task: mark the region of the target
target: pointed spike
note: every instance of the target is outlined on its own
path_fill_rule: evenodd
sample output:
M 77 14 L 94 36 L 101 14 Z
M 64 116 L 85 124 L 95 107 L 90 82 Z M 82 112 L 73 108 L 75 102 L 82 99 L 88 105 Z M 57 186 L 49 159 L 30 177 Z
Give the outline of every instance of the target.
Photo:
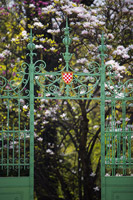
M 66 15 L 66 28 L 68 28 L 68 17 Z
M 32 37 L 32 28 L 30 28 L 30 34 Z

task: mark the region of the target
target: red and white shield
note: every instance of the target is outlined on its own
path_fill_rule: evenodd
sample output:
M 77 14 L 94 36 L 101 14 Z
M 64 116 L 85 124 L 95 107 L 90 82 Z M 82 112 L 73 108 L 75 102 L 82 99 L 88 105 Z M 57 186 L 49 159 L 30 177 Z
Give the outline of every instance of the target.
M 70 83 L 73 79 L 73 72 L 62 72 L 62 79 L 66 84 L 70 84 Z

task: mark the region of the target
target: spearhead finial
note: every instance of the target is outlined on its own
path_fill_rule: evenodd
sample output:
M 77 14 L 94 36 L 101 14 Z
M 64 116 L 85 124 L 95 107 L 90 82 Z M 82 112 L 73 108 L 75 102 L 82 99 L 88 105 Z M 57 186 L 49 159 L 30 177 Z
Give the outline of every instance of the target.
M 105 54 L 104 53 L 106 50 L 107 49 L 105 44 L 104 43 L 105 39 L 104 34 L 102 31 L 101 41 L 101 45 L 99 47 L 99 52 L 100 50 L 101 54 Z
M 69 47 L 69 45 L 70 45 L 72 40 L 69 36 L 69 29 L 70 29 L 68 25 L 68 19 L 66 16 L 66 26 L 64 30 L 64 33 L 65 37 L 63 39 L 63 43 L 64 45 Z
M 30 41 L 27 46 L 27 48 L 31 51 L 33 51 L 35 48 L 35 43 L 34 45 L 33 41 L 32 28 L 30 29 L 30 33 L 29 37 Z
M 70 54 L 69 51 L 69 45 L 71 44 L 72 40 L 69 35 L 69 31 L 70 29 L 68 25 L 68 19 L 66 16 L 66 26 L 64 30 L 64 34 L 63 43 L 64 44 L 66 48 L 66 52 L 64 53 L 63 54 L 64 59 L 66 63 L 66 67 L 65 65 L 66 69 L 67 72 L 69 68 L 69 62 L 72 56 L 71 52 Z
M 30 41 L 27 46 L 28 50 L 29 48 L 30 53 L 26 54 L 30 56 L 30 62 L 32 65 L 33 61 L 33 56 L 37 54 L 32 52 L 34 51 L 33 50 L 35 49 L 35 43 L 34 45 L 33 40 L 32 29 L 30 29 L 30 33 L 29 37 Z

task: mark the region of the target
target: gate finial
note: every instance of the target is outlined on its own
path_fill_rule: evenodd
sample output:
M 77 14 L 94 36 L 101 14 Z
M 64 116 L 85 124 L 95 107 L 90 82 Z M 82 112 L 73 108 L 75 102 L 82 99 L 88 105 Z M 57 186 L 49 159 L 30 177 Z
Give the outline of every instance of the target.
M 104 36 L 104 32 L 102 32 L 101 39 L 101 45 L 99 46 L 99 50 L 101 53 L 100 55 L 102 59 L 103 58 L 107 55 L 103 53 L 107 50 L 105 43 L 104 45 L 105 37 Z
M 33 51 L 35 48 L 35 44 L 33 42 L 32 27 L 30 30 L 30 34 L 29 37 L 30 41 L 27 46 L 27 47 L 30 51 L 30 53 L 28 54 L 30 57 L 30 62 L 33 63 L 33 56 L 37 54 L 33 53 Z
M 64 35 L 65 35 L 63 39 L 63 44 L 64 44 L 66 48 L 66 52 L 64 53 L 63 54 L 64 59 L 66 63 L 66 67 L 65 65 L 66 68 L 66 71 L 70 70 L 69 69 L 69 62 L 72 56 L 71 52 L 70 54 L 69 51 L 69 45 L 71 44 L 72 40 L 69 36 L 69 31 L 70 29 L 68 25 L 68 19 L 66 16 L 66 28 L 64 30 Z

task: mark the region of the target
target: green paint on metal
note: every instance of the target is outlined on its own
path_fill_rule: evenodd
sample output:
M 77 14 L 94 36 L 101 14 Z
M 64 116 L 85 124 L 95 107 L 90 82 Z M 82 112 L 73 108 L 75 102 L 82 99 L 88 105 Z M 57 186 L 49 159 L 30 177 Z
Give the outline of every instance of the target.
M 31 28 L 30 37 L 30 43 L 28 44 L 28 48 L 30 51 L 29 55 L 30 57 L 29 73 L 30 79 L 30 199 L 34 199 L 34 70 L 33 57 L 35 54 L 34 55 L 33 51 L 35 48 L 35 44 L 33 43 L 32 30 Z
M 70 65 L 69 67 L 69 62 L 72 56 L 71 52 L 70 54 L 69 51 L 69 45 L 71 44 L 72 40 L 69 36 L 69 31 L 68 22 L 68 18 L 66 18 L 66 28 L 64 29 L 64 33 L 65 37 L 63 39 L 63 44 L 64 44 L 66 48 L 66 52 L 64 53 L 63 54 L 64 59 L 66 64 L 65 67 L 66 71 L 69 71 Z
M 100 107 L 101 113 L 101 192 L 102 200 L 105 200 L 105 127 L 104 129 L 105 125 L 105 69 L 104 60 L 105 56 L 106 56 L 104 52 L 105 52 L 106 48 L 104 44 L 104 36 L 102 32 L 101 42 L 101 46 L 99 48 L 101 60 L 101 75 L 100 73 L 101 77 L 101 109 Z
M 3 198 L 3 193 L 8 196 L 13 189 L 14 192 L 16 187 L 20 187 L 25 200 L 34 200 L 34 100 L 39 99 L 74 99 L 99 100 L 101 104 L 100 110 L 101 120 L 101 196 L 102 200 L 109 200 L 109 195 L 112 195 L 110 200 L 114 200 L 118 197 L 123 198 L 124 194 L 121 195 L 122 188 L 117 191 L 120 182 L 121 188 L 127 183 L 133 181 L 133 177 L 129 177 L 133 169 L 133 161 L 131 151 L 132 138 L 133 134 L 132 127 L 127 121 L 128 115 L 126 112 L 132 104 L 133 81 L 132 79 L 128 80 L 123 83 L 115 80 L 116 73 L 114 73 L 111 65 L 106 66 L 104 62 L 106 48 L 104 35 L 102 32 L 101 43 L 99 47 L 101 62 L 102 63 L 92 62 L 88 65 L 87 74 L 81 71 L 77 72 L 70 65 L 70 61 L 73 54 L 68 51 L 72 41 L 69 31 L 68 20 L 66 18 L 66 26 L 64 30 L 64 34 L 63 43 L 67 49 L 63 55 L 65 62 L 65 66 L 59 71 L 48 72 L 46 69 L 46 63 L 41 60 L 33 61 L 35 45 L 33 42 L 32 28 L 29 37 L 30 41 L 27 47 L 29 51 L 30 63 L 23 63 L 21 69 L 18 73 L 18 82 L 10 81 L 0 75 L 0 102 L 5 110 L 5 121 L 0 122 L 0 175 L 5 177 L 0 178 L 0 198 Z M 28 123 L 22 121 L 21 109 L 23 111 L 23 101 L 27 102 L 26 105 L 29 109 L 30 116 L 27 119 Z M 12 121 L 11 116 L 10 106 L 18 112 L 17 121 Z M 72 78 L 69 83 L 64 81 L 62 73 L 71 74 Z M 127 187 L 126 197 L 130 200 L 132 183 L 131 187 Z M 39 95 L 35 91 L 34 85 L 36 85 L 40 88 Z M 110 109 L 110 114 L 106 117 L 106 108 Z M 94 96 L 94 92 L 99 90 L 100 87 L 101 92 Z M 110 173 L 110 177 L 106 177 L 106 173 Z M 118 173 L 123 177 L 116 177 Z M 21 194 L 14 194 L 21 198 Z M 5 189 L 8 184 L 8 191 Z M 116 189 L 113 187 L 116 183 Z M 6 101 L 6 105 L 2 103 Z M 106 91 L 105 91 L 105 83 L 106 85 Z M 31 89 L 24 89 L 29 87 Z M 17 198 L 13 196 L 12 198 Z

